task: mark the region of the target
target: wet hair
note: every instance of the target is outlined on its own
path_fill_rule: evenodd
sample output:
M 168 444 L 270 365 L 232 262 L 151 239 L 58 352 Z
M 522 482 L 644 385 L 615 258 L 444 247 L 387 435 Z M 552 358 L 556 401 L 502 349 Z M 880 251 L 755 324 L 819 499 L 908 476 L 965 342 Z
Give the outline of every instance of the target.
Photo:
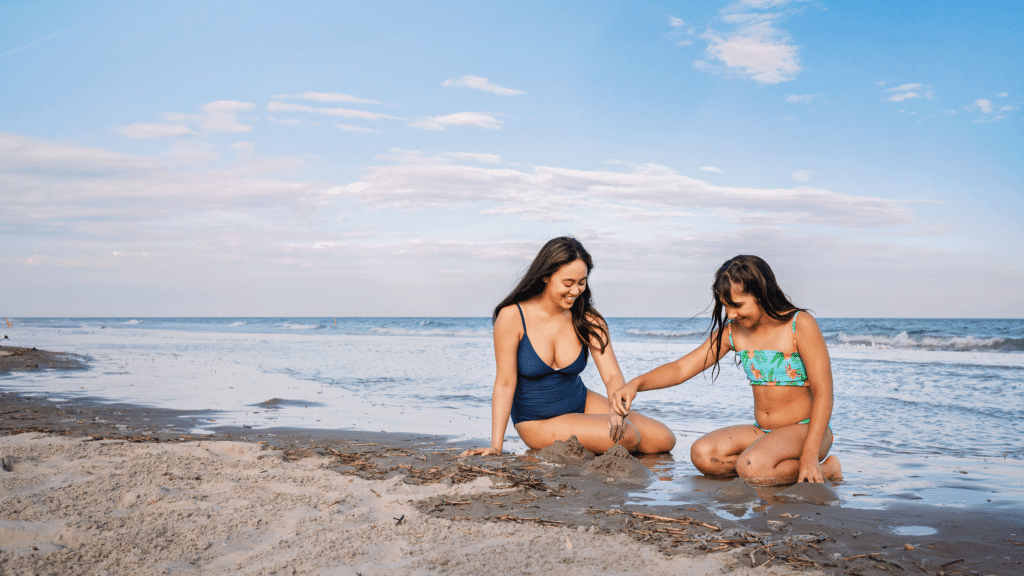
M 720 357 L 724 329 L 727 321 L 727 314 L 724 308 L 725 304 L 732 306 L 736 305 L 731 296 L 732 284 L 740 286 L 743 292 L 752 296 L 767 315 L 775 320 L 788 321 L 799 311 L 805 310 L 794 306 L 781 289 L 770 266 L 761 257 L 750 255 L 739 255 L 728 260 L 716 271 L 712 288 L 714 299 L 714 305 L 710 330 L 715 337 L 710 352 L 716 358 Z M 719 360 L 716 360 L 712 373 L 713 381 L 720 370 Z
M 499 313 L 504 307 L 528 300 L 542 293 L 546 288 L 547 280 L 562 267 L 577 260 L 582 260 L 586 266 L 588 274 L 593 270 L 592 258 L 579 241 L 572 237 L 567 236 L 552 239 L 543 246 L 515 287 L 495 308 L 492 317 L 492 324 L 497 318 Z M 592 340 L 596 340 L 599 345 L 596 349 L 603 353 L 609 343 L 609 336 L 604 319 L 593 306 L 591 289 L 589 281 L 585 289 L 575 300 L 570 310 L 575 333 L 586 351 L 590 348 Z

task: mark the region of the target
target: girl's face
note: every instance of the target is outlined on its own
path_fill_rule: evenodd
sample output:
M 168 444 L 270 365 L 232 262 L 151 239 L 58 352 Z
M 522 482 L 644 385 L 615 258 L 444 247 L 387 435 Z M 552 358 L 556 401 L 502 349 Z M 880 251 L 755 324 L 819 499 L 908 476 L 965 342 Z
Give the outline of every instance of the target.
M 565 310 L 570 310 L 576 299 L 583 293 L 587 286 L 588 271 L 585 263 L 580 258 L 561 267 L 546 280 L 545 296 L 557 306 Z
M 726 302 L 722 302 L 726 311 L 727 317 L 737 324 L 748 330 L 756 327 L 760 322 L 764 314 L 764 310 L 758 303 L 755 297 L 745 292 L 742 286 L 732 282 L 730 296 L 736 306 L 731 306 Z

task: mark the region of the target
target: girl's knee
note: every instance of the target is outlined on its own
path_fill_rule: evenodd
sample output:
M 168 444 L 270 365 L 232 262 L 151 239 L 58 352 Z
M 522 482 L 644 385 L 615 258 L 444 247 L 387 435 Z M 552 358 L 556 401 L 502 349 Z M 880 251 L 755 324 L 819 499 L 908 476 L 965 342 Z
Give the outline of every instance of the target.
M 765 454 L 758 451 L 745 451 L 737 457 L 736 464 L 736 469 L 737 475 L 751 483 L 760 483 L 770 476 L 776 464 Z
M 705 474 L 716 474 L 722 463 L 721 455 L 717 445 L 713 442 L 709 441 L 705 438 L 700 438 L 692 444 L 690 457 L 691 461 L 698 470 Z

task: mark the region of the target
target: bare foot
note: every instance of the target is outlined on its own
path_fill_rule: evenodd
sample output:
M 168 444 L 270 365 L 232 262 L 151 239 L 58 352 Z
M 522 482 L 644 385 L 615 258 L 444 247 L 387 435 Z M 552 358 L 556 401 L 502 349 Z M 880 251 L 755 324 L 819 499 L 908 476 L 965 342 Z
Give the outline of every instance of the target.
M 825 479 L 835 481 L 842 481 L 843 477 L 840 460 L 835 455 L 831 455 L 824 460 L 821 464 L 822 469 Z

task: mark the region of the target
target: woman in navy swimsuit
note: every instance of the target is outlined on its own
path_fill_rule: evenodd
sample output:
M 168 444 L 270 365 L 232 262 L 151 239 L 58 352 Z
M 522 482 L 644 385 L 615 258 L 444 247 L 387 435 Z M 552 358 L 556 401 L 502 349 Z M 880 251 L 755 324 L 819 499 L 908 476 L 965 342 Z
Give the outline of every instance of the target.
M 574 435 L 590 451 L 601 454 L 618 442 L 631 451 L 650 453 L 669 451 L 675 444 L 675 437 L 665 425 L 636 413 L 621 416 L 610 410 L 608 398 L 586 389 L 580 376 L 591 354 L 607 390 L 617 390 L 625 382 L 612 349 L 606 322 L 592 306 L 588 276 L 594 265 L 590 256 L 577 239 L 561 236 L 546 243 L 514 290 L 496 307 L 493 315 L 495 352 L 497 371 L 492 400 L 492 438 L 490 447 L 466 451 L 462 454 L 501 454 L 507 424 L 510 417 L 519 435 L 530 448 L 541 448 Z

